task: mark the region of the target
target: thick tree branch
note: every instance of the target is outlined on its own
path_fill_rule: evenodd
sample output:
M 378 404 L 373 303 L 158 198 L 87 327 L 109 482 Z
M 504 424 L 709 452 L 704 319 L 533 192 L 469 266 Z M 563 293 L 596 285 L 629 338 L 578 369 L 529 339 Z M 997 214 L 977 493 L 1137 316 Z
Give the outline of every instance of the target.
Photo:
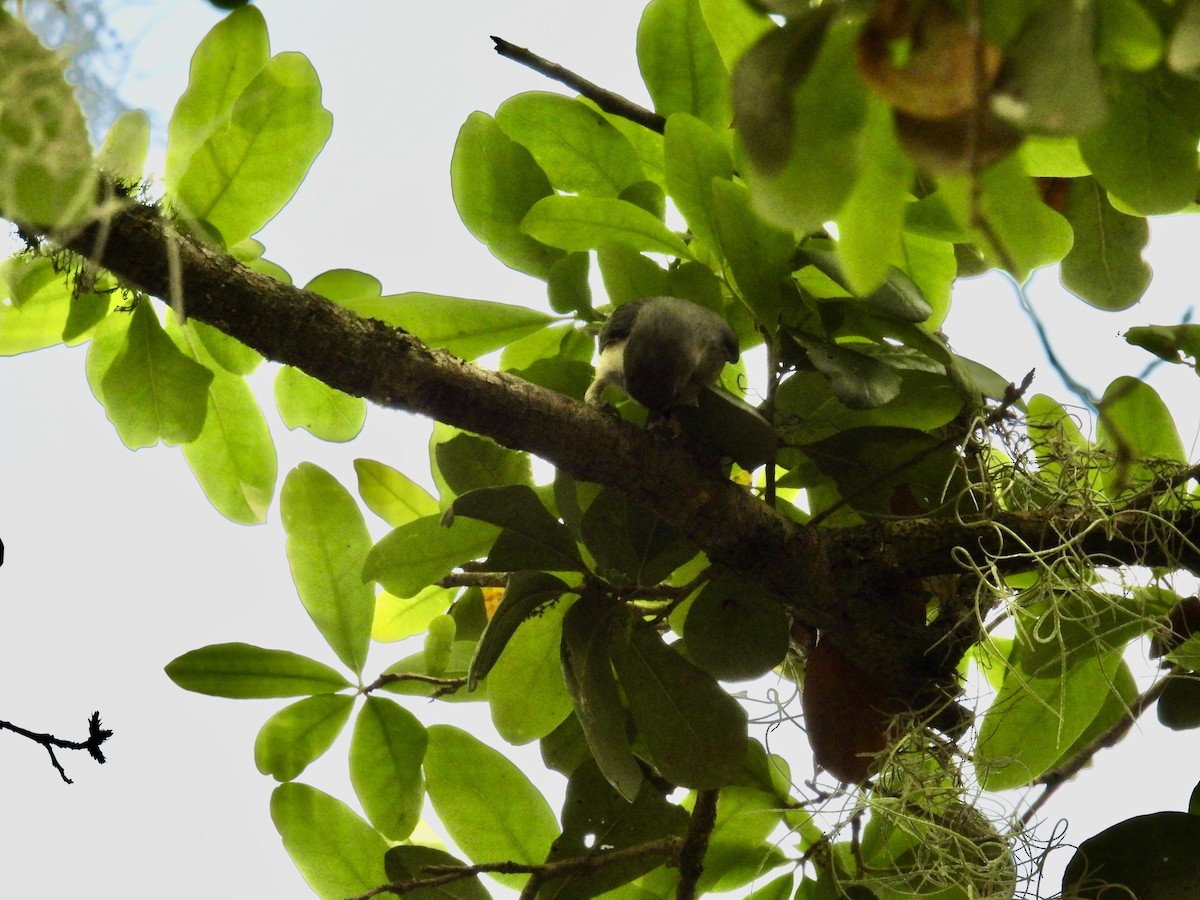
M 1030 554 L 1067 545 L 1072 553 L 1118 563 L 1157 565 L 1175 561 L 1200 570 L 1200 511 L 1180 511 L 1171 523 L 1142 511 L 1105 517 L 1066 509 L 1035 513 L 1007 513 L 977 521 L 899 520 L 841 529 L 801 527 L 693 457 L 682 443 L 613 419 L 573 399 L 507 374 L 487 371 L 429 347 L 405 331 L 359 317 L 318 295 L 278 282 L 163 226 L 158 210 L 131 202 L 123 212 L 66 240 L 65 245 L 111 271 L 126 284 L 159 297 L 172 297 L 172 283 L 179 285 L 187 315 L 217 327 L 271 359 L 297 367 L 333 387 L 385 407 L 409 410 L 488 437 L 506 446 L 532 452 L 579 479 L 607 485 L 653 508 L 663 519 L 682 530 L 715 561 L 771 589 L 789 605 L 798 619 L 822 632 L 873 669 L 918 683 L 924 674 L 945 672 L 946 660 L 926 658 L 928 649 L 944 636 L 922 626 L 900 624 L 887 592 L 897 579 L 963 572 L 964 566 L 995 565 L 1012 570 L 1029 567 Z

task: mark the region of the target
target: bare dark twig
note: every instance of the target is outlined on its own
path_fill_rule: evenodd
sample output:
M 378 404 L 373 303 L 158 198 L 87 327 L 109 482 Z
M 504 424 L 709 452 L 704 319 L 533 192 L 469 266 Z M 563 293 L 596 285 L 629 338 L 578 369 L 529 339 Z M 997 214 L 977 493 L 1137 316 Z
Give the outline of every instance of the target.
M 65 783 L 70 784 L 74 782 L 67 776 L 55 753 L 55 748 L 77 750 L 85 750 L 101 765 L 107 761 L 100 746 L 113 734 L 112 730 L 103 728 L 99 712 L 94 712 L 88 720 L 88 738 L 82 741 L 68 741 L 47 733 L 38 733 L 5 721 L 0 721 L 0 730 L 8 730 L 41 744 L 46 750 L 54 767 L 58 772 Z
M 515 45 L 497 36 L 491 36 L 497 53 L 575 90 L 606 112 L 626 119 L 660 134 L 664 133 L 666 121 L 664 117 L 594 83 L 564 67 L 543 58 L 526 49 Z
M 703 871 L 703 862 L 708 847 L 709 839 L 715 824 L 719 791 L 714 789 L 698 791 L 687 834 L 679 854 L 678 864 L 680 873 L 680 880 L 676 893 L 676 900 L 694 900 L 698 881 Z

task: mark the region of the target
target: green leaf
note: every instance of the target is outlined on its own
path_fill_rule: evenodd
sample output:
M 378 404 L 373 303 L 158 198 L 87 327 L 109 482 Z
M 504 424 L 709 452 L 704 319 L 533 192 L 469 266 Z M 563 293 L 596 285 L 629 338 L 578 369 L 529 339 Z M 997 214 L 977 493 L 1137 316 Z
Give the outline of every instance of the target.
M 464 433 L 457 433 L 448 440 L 437 441 L 434 446 L 434 455 L 438 472 L 451 492 L 457 496 L 481 488 L 508 485 L 528 485 L 532 483 L 532 464 L 528 453 L 507 449 L 486 438 Z
M 509 98 L 497 109 L 495 121 L 507 136 L 528 150 L 555 188 L 561 191 L 601 197 L 616 197 L 629 186 L 646 178 L 634 148 L 624 136 L 602 116 L 585 104 L 561 94 L 545 92 L 526 92 Z
M 1096 180 L 1090 177 L 1072 180 L 1063 213 L 1074 230 L 1075 239 L 1071 250 L 1062 260 L 1060 276 L 1065 287 L 1091 305 L 1105 310 L 1121 310 L 1130 307 L 1140 299 L 1150 284 L 1153 272 L 1141 255 L 1149 240 L 1149 227 L 1146 219 L 1127 215 L 1114 209 Z
M 666 272 L 653 260 L 639 252 L 616 246 L 609 246 L 598 251 L 596 255 L 605 291 L 610 301 L 616 305 L 647 297 L 667 295 Z
M 439 511 L 437 501 L 422 487 L 414 482 L 401 472 L 383 463 L 373 460 L 361 458 L 354 460 L 359 493 L 368 508 L 393 528 L 398 527 L 421 517 L 433 515 Z
M 472 661 L 469 687 L 473 689 L 479 680 L 486 677 L 521 624 L 544 607 L 556 600 L 569 590 L 569 586 L 559 578 L 544 572 L 534 571 L 518 571 L 510 574 L 503 599 L 487 623 Z
M 1200 840 L 1200 817 L 1182 812 L 1164 811 L 1127 819 L 1084 841 L 1068 864 L 1063 877 L 1063 896 L 1072 900 L 1098 900 L 1102 897 L 1119 896 L 1137 897 L 1141 900 L 1172 900 L 1193 895 L 1200 880 L 1200 858 L 1194 850 Z
M 580 522 L 581 538 L 600 567 L 621 574 L 633 584 L 649 586 L 658 584 L 698 553 L 696 547 L 675 529 L 662 521 L 647 507 L 629 500 L 614 490 L 605 487 L 591 503 Z
M 287 651 L 266 649 L 243 643 L 227 643 L 206 646 L 179 656 L 164 668 L 170 679 L 184 689 L 199 693 L 236 699 L 289 697 L 332 693 L 352 686 L 342 674 L 328 666 L 304 656 Z
M 745 55 L 734 72 L 735 110 L 739 123 L 739 135 L 753 164 L 746 173 L 757 211 L 768 221 L 781 227 L 813 232 L 837 216 L 859 176 L 862 163 L 860 132 L 867 111 L 867 91 L 857 72 L 853 53 L 859 25 L 840 19 L 827 27 L 829 12 L 823 7 L 801 19 L 792 19 L 782 28 L 769 33 Z M 805 59 L 812 59 L 811 68 L 796 87 L 792 69 Z M 821 47 L 813 60 L 814 42 Z
M 321 86 L 311 63 L 301 53 L 287 52 L 269 59 L 236 99 L 227 121 L 213 131 L 191 156 L 171 195 L 189 217 L 205 221 L 219 232 L 228 247 L 258 231 L 291 199 L 332 131 L 332 116 L 321 104 Z M 278 153 L 280 146 L 288 148 L 285 156 Z
M 850 409 L 861 410 L 880 407 L 897 398 L 902 388 L 902 377 L 900 372 L 885 361 L 849 348 L 854 345 L 843 345 L 826 341 L 802 340 L 797 336 L 797 341 L 802 344 L 812 365 L 827 378 L 834 395 Z
M 204 428 L 197 439 L 182 446 L 185 458 L 209 500 L 222 515 L 239 524 L 256 524 L 264 521 L 273 494 L 277 473 L 277 457 L 268 426 L 255 397 L 243 378 L 221 371 L 215 371 L 209 390 Z
M 10 356 L 50 347 L 62 342 L 72 308 L 71 292 L 63 278 L 55 273 L 52 261 L 44 257 L 33 258 L 22 255 L 4 260 L 0 267 L 0 356 Z M 113 321 L 105 332 L 109 347 L 97 352 L 104 360 L 93 361 L 90 347 L 87 368 L 89 384 L 98 398 L 98 380 L 121 347 L 130 316 L 107 316 L 120 321 Z
M 539 330 L 555 320 L 545 313 L 525 307 L 487 301 L 411 292 L 402 294 L 336 301 L 361 317 L 375 319 L 410 332 L 432 347 L 441 348 L 469 360 L 498 349 L 513 341 Z
M 883 284 L 891 268 L 904 258 L 902 238 L 906 211 L 915 171 L 912 161 L 902 148 L 895 134 L 890 107 L 878 100 L 869 103 L 862 135 L 862 152 L 871 164 L 864 167 L 837 218 L 838 248 L 851 289 L 856 294 L 868 294 Z
M 1026 20 L 1020 33 L 1005 50 L 1006 86 L 1017 102 L 999 107 L 1000 114 L 1024 131 L 1058 134 L 1082 134 L 1100 124 L 1107 112 L 1103 81 L 1094 57 L 1096 18 L 1093 5 L 1080 6 L 1069 0 L 1048 0 L 1039 5 Z
M 171 445 L 195 441 L 204 425 L 207 409 L 206 396 L 214 376 L 210 370 L 182 353 L 164 331 L 149 300 L 144 299 L 134 307 L 119 351 L 104 370 L 93 369 L 93 389 L 99 384 L 98 397 L 126 446 L 133 449 L 155 445 L 160 439 Z
M 316 276 L 307 283 L 304 288 L 339 303 L 361 299 L 379 297 L 382 293 L 382 283 L 374 276 L 354 269 L 340 268 L 326 271 Z
M 281 490 L 280 511 L 283 527 L 288 536 L 287 553 L 293 578 L 302 603 L 322 635 L 345 665 L 357 674 L 361 673 L 368 649 L 374 610 L 374 591 L 363 579 L 364 563 L 371 548 L 371 539 L 359 510 L 351 495 L 328 472 L 310 463 L 303 463 L 289 473 Z
M 763 35 L 774 28 L 772 21 L 761 11 L 740 0 L 700 0 L 699 5 L 710 33 L 716 45 L 727 70 L 731 71 L 741 55 Z
M 268 33 L 263 15 L 256 6 L 248 6 L 223 18 L 205 36 L 192 56 L 188 86 L 176 105 L 169 124 L 165 179 L 168 192 L 172 194 L 195 153 L 213 133 L 226 126 L 239 97 L 267 62 L 270 54 Z
M 1144 348 L 1167 362 L 1187 364 L 1185 359 L 1191 357 L 1193 368 L 1200 364 L 1200 325 L 1190 324 L 1183 324 L 1174 326 L 1138 326 L 1130 328 L 1124 335 L 1128 343 Z
M 623 798 L 632 803 L 642 789 L 644 778 L 642 770 L 632 753 L 628 731 L 628 717 L 622 704 L 610 657 L 614 618 L 626 621 L 628 616 L 619 605 L 599 603 L 600 598 L 586 594 L 567 611 L 564 619 L 561 649 L 561 661 L 564 678 L 588 747 L 604 776 Z
M 368 697 L 356 720 L 349 755 L 350 776 L 356 794 L 370 822 L 389 840 L 406 840 L 420 820 L 425 791 L 422 769 L 427 743 L 426 729 L 413 714 L 387 698 Z
M 423 877 L 422 870 L 430 866 L 466 866 L 463 861 L 442 850 L 429 847 L 413 845 L 398 845 L 389 849 L 385 857 L 387 875 L 391 882 L 404 882 L 417 880 Z M 405 892 L 405 900 L 491 900 L 491 895 L 483 885 L 477 874 L 431 888 L 419 888 Z
M 264 359 L 259 353 L 232 337 L 207 324 L 194 319 L 186 323 L 186 329 L 192 331 L 212 360 L 228 372 L 235 375 L 248 375 L 255 372 Z
M 1137 0 L 1108 0 L 1095 6 L 1097 21 L 1096 44 L 1096 61 L 1102 65 L 1117 66 L 1137 71 L 1152 69 L 1162 57 L 1164 48 L 1163 36 L 1154 19 Z
M 664 644 L 660 636 L 641 620 L 634 620 L 625 640 L 616 639 L 611 646 L 613 664 L 639 734 L 652 763 L 672 783 L 698 789 L 713 789 L 728 784 L 741 769 L 747 745 L 747 713 L 710 676 Z
M 447 515 L 465 516 L 493 524 L 503 529 L 488 559 L 496 570 L 503 571 L 524 568 L 539 568 L 557 571 L 577 571 L 584 567 L 574 538 L 567 527 L 552 516 L 532 489 L 525 485 L 506 485 L 476 489 L 456 498 Z
M 590 254 L 583 252 L 574 252 L 566 255 L 551 267 L 547 280 L 547 289 L 550 306 L 556 313 L 565 314 L 576 312 L 586 313 L 592 307 L 592 295 L 589 280 Z
M 708 583 L 690 605 L 684 627 L 685 644 L 690 660 L 720 680 L 749 680 L 763 675 L 782 663 L 787 654 L 790 632 L 787 614 L 776 599 L 729 575 L 722 575 Z
M 1172 71 L 1188 74 L 1193 74 L 1200 65 L 1200 45 L 1197 40 L 1200 35 L 1200 6 L 1193 0 L 1186 0 L 1181 6 L 1180 12 L 1170 39 L 1167 55 L 1167 64 Z
M 82 220 L 91 212 L 96 198 L 96 182 L 86 124 L 74 90 L 64 76 L 65 57 L 42 46 L 23 22 L 0 10 L 0 106 L 4 111 L 0 137 L 0 215 L 11 221 L 44 227 L 60 228 Z
M 1194 200 L 1197 193 L 1197 138 L 1200 133 L 1200 85 L 1167 73 L 1160 68 L 1143 74 L 1116 72 L 1113 76 L 1112 102 L 1109 115 L 1098 127 L 1079 136 L 1079 144 L 1084 160 L 1105 189 L 1127 206 L 1146 215 L 1175 212 Z
M 372 628 L 372 639 L 381 642 L 394 642 L 426 631 L 434 618 L 445 613 L 454 605 L 456 590 L 434 586 L 426 587 L 411 598 L 398 598 L 385 591 L 381 591 L 376 599 L 374 618 Z
M 1012 265 L 1011 273 L 1018 282 L 1024 282 L 1034 269 L 1062 259 L 1071 248 L 1073 237 L 1071 229 L 1065 219 L 1045 204 L 1031 179 L 1025 174 L 1017 156 L 1011 156 L 985 170 L 980 177 L 982 190 L 977 203 L 990 226 L 990 235 L 979 232 L 973 241 L 984 253 L 989 266 Z M 975 189 L 967 175 L 942 178 L 940 191 L 961 225 L 969 226 L 973 219 Z M 992 235 L 999 240 L 1000 247 L 992 246 Z
M 383 861 L 389 842 L 340 801 L 308 785 L 292 782 L 277 786 L 271 797 L 271 817 L 288 853 L 306 881 L 323 900 L 339 900 L 360 894 L 387 882 Z
M 435 617 L 430 621 L 424 642 L 423 654 L 427 673 L 436 677 L 441 677 L 453 662 L 453 655 L 457 625 L 456 620 L 447 613 Z
M 722 788 L 718 802 L 716 822 L 709 839 L 705 868 L 698 883 L 698 889 L 705 892 L 725 892 L 737 889 L 761 877 L 783 861 L 772 851 L 778 849 L 765 842 L 783 817 L 779 799 L 775 794 L 736 784 Z
M 1161 476 L 1166 465 L 1168 469 L 1186 466 L 1187 458 L 1182 442 L 1170 412 L 1156 391 L 1144 382 L 1130 376 L 1123 376 L 1116 379 L 1107 387 L 1099 405 L 1099 420 L 1097 426 L 1097 446 L 1109 452 L 1115 464 L 1103 470 L 1101 476 L 1105 494 L 1114 499 L 1128 489 L 1145 488 Z
M 559 831 L 553 812 L 546 801 L 518 767 L 501 754 L 460 729 L 444 724 L 428 728 L 429 741 L 424 763 L 429 797 L 435 811 L 451 839 L 474 862 L 505 860 L 528 864 L 542 863 Z M 497 875 L 495 879 L 509 888 L 520 889 L 528 875 Z
M 560 657 L 563 617 L 567 607 L 564 602 L 545 607 L 538 613 L 528 617 L 505 644 L 497 662 L 491 668 L 488 683 L 488 700 L 493 723 L 500 736 L 509 743 L 520 745 L 544 737 L 553 731 L 572 711 L 572 699 L 565 686 Z M 480 644 L 481 651 L 496 620 L 509 602 L 518 599 L 513 595 L 513 582 L 519 575 L 536 576 L 545 573 L 512 573 L 504 600 L 497 609 Z M 472 678 L 476 675 L 472 661 Z
M 632 802 L 620 796 L 607 782 L 593 760 L 587 760 L 570 774 L 563 806 L 563 833 L 555 842 L 547 862 L 569 859 L 585 858 L 596 860 L 596 868 L 555 881 L 554 900 L 585 900 L 613 890 L 662 864 L 660 857 L 650 856 L 613 865 L 604 858 L 614 852 L 671 836 L 684 837 L 690 818 L 682 808 L 669 802 L 649 784 L 644 785 Z
M 562 251 L 538 242 L 521 231 L 520 225 L 529 209 L 539 200 L 555 193 L 549 180 L 527 149 L 509 138 L 491 116 L 474 111 L 460 129 L 451 160 L 451 185 L 456 208 L 465 226 L 503 263 L 515 269 L 542 279 L 548 278 L 553 265 L 565 256 Z
M 257 735 L 254 748 L 255 765 L 262 774 L 270 775 L 278 781 L 290 781 L 299 776 L 308 765 L 327 751 L 341 732 L 354 705 L 353 696 L 337 694 L 323 694 L 305 698 L 282 709 L 269 718 Z
M 366 416 L 366 402 L 327 385 L 294 367 L 284 365 L 277 374 L 274 387 L 275 400 L 285 426 L 292 430 L 298 427 L 303 428 L 322 440 L 333 442 L 345 442 L 353 439 L 361 432 Z
M 784 285 L 791 268 L 791 256 L 795 249 L 795 241 L 790 233 L 767 223 L 752 208 L 751 197 L 744 185 L 715 178 L 711 183 L 717 240 L 729 266 L 739 295 L 759 323 L 772 330 L 776 326 L 784 297 Z
M 147 113 L 139 108 L 120 113 L 111 125 L 96 159 L 98 167 L 106 174 L 122 183 L 129 184 L 137 183 L 142 177 L 150 139 L 150 121 Z
M 450 528 L 442 526 L 440 514 L 417 519 L 393 530 L 373 547 L 367 557 L 362 573 L 364 578 L 380 583 L 390 593 L 397 597 L 410 597 L 444 576 L 457 565 L 484 556 L 499 531 L 493 526 L 467 519 L 459 520 Z
M 717 133 L 703 122 L 686 113 L 676 113 L 668 118 L 664 138 L 664 158 L 667 187 L 673 201 L 686 220 L 691 231 L 712 249 L 720 249 L 717 226 L 717 217 L 712 184 L 714 179 L 731 180 L 734 172 L 733 162 L 725 145 Z
M 637 251 L 661 253 L 680 258 L 692 258 L 687 245 L 659 219 L 632 203 L 621 199 L 574 196 L 551 196 L 537 202 L 526 215 L 521 225 L 523 232 L 545 243 L 570 251 L 596 250 L 612 245 Z
M 1077 654 L 1069 663 L 1044 674 L 1032 674 L 1022 663 L 1022 655 L 1029 652 L 1020 644 L 1016 651 L 1014 669 L 1008 672 L 1000 690 L 984 718 L 975 752 L 975 767 L 985 790 L 997 791 L 1029 784 L 1057 763 L 1099 713 L 1121 662 L 1119 652 Z
M 657 112 L 665 117 L 681 112 L 692 115 L 717 129 L 728 129 L 731 118 L 727 70 L 697 0 L 653 0 L 645 8 L 637 31 L 637 55 L 640 70 Z

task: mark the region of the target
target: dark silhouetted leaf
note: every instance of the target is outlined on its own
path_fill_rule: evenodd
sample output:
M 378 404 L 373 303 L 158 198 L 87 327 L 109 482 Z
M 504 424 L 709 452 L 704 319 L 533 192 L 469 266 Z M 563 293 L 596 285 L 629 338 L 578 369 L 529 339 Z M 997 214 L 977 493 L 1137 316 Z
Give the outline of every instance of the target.
M 684 626 L 685 643 L 691 660 L 720 680 L 748 680 L 765 674 L 783 661 L 789 648 L 789 622 L 783 607 L 777 600 L 729 575 L 722 575 L 709 582 L 691 604 Z
M 1164 811 L 1127 819 L 1084 841 L 1068 864 L 1063 880 L 1063 900 L 1098 900 L 1112 896 L 1134 896 L 1141 900 L 1175 900 L 1195 896 L 1200 889 L 1200 855 L 1195 852 L 1200 843 L 1200 817 L 1181 812 Z
M 569 589 L 567 584 L 557 577 L 541 571 L 516 571 L 509 576 L 503 599 L 490 620 L 480 639 L 470 670 L 470 686 L 472 690 L 478 681 L 486 676 L 521 623 L 545 605 L 557 599 Z
M 625 498 L 612 489 L 604 489 L 596 497 L 583 515 L 580 525 L 581 537 L 600 567 L 622 574 L 634 584 L 656 585 L 696 554 L 696 548 L 676 530 L 664 523 L 648 509 Z
M 653 764 L 670 782 L 697 789 L 717 788 L 730 782 L 741 769 L 746 750 L 747 715 L 737 702 L 720 688 L 710 675 L 685 660 L 641 620 L 635 620 L 624 636 L 616 635 L 611 648 L 613 663 L 640 737 Z

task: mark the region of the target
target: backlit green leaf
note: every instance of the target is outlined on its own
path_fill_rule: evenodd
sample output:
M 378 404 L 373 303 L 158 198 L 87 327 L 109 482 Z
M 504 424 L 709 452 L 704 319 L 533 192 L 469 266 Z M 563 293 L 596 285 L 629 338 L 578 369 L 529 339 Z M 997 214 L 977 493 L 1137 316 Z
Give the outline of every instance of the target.
M 188 87 L 178 101 L 169 124 L 165 179 L 168 192 L 174 192 L 193 155 L 211 134 L 226 125 L 242 92 L 259 73 L 269 58 L 269 40 L 265 21 L 257 6 L 248 6 L 221 19 L 202 40 L 192 56 Z
M 290 705 L 272 715 L 262 727 L 257 735 L 254 748 L 255 765 L 261 773 L 272 776 L 278 781 L 290 781 L 299 776 L 308 765 L 328 750 L 341 732 L 354 705 L 354 698 L 348 695 L 334 694 L 323 694 L 306 698 Z
M 509 575 L 503 599 L 488 621 L 471 664 L 471 687 L 487 675 L 521 624 L 568 591 L 568 585 L 556 576 L 541 571 L 516 571 Z M 557 638 L 554 643 L 557 652 Z
M 684 241 L 657 218 L 634 204 L 619 199 L 575 196 L 551 196 L 537 202 L 525 217 L 521 227 L 525 233 L 547 244 L 571 251 L 594 250 L 611 245 L 637 251 L 661 253 L 682 258 L 692 258 Z
M 366 402 L 362 398 L 352 396 L 334 388 L 291 366 L 284 366 L 278 371 L 274 386 L 274 396 L 283 422 L 290 429 L 303 428 L 319 438 L 333 442 L 350 441 L 360 433 L 366 417 Z
M 488 700 L 493 723 L 502 738 L 512 744 L 524 744 L 543 737 L 553 731 L 572 710 L 572 702 L 564 682 L 560 656 L 563 617 L 567 607 L 564 602 L 541 608 L 540 612 L 526 618 L 504 646 L 498 660 L 491 669 L 488 684 Z M 509 589 L 480 643 L 481 650 L 496 619 L 510 599 L 513 581 L 519 574 L 541 575 L 545 573 L 514 573 L 510 578 Z
M 207 136 L 191 156 L 171 195 L 189 217 L 206 222 L 221 234 L 227 247 L 258 231 L 290 200 L 332 131 L 332 116 L 321 104 L 321 86 L 312 65 L 302 54 L 288 51 L 268 60 L 236 99 L 227 122 Z M 289 148 L 285 156 L 278 153 L 280 145 Z
M 460 729 L 444 724 L 428 728 L 429 741 L 424 763 L 429 799 L 450 837 L 472 862 L 507 860 L 529 864 L 542 863 L 559 831 L 555 817 L 547 802 L 522 772 L 503 755 Z M 509 888 L 519 889 L 527 879 L 527 875 L 496 875 L 497 880 Z
M 1116 379 L 1107 387 L 1099 405 L 1100 414 L 1097 428 L 1098 446 L 1108 451 L 1112 461 L 1101 474 L 1106 494 L 1112 499 L 1128 489 L 1144 488 L 1173 468 L 1181 468 L 1187 464 L 1187 455 L 1171 414 L 1156 391 L 1144 382 L 1130 376 L 1123 376 Z
M 364 577 L 382 584 L 387 591 L 397 597 L 410 597 L 446 574 L 461 563 L 483 557 L 491 546 L 498 532 L 495 526 L 465 518 L 456 520 L 452 528 L 443 527 L 440 514 L 417 519 L 393 530 L 371 549 L 362 572 Z
M 356 720 L 349 754 L 350 776 L 355 792 L 370 822 L 390 840 L 406 840 L 419 821 L 425 793 L 422 768 L 427 742 L 426 729 L 413 714 L 388 698 L 368 697 Z
M 126 184 L 136 183 L 142 178 L 150 137 L 150 122 L 146 112 L 140 109 L 123 111 L 112 123 L 97 157 L 97 164 L 104 173 Z
M 360 894 L 387 882 L 384 866 L 384 855 L 388 848 L 388 842 L 341 801 L 307 785 L 290 781 L 277 787 L 271 797 L 271 817 L 288 853 L 306 881 L 323 900 L 339 900 Z
M 314 623 L 339 658 L 355 673 L 361 673 L 369 642 L 374 609 L 374 593 L 371 585 L 363 582 L 363 567 L 372 543 L 361 514 L 351 495 L 326 471 L 310 463 L 303 463 L 287 475 L 280 496 L 281 521 L 287 534 L 287 555 L 298 594 Z
M 725 145 L 713 129 L 687 113 L 677 113 L 668 119 L 664 140 L 664 156 L 668 189 L 673 201 L 685 218 L 691 231 L 713 249 L 719 249 L 717 218 L 712 183 L 714 179 L 732 180 L 733 162 Z
M 692 115 L 717 129 L 727 129 L 731 118 L 727 70 L 702 12 L 699 0 L 653 0 L 644 9 L 637 33 L 637 52 L 639 67 L 657 112 L 665 117 L 682 112 Z
M 354 461 L 359 493 L 368 508 L 394 528 L 424 516 L 432 515 L 438 512 L 438 502 L 422 487 L 397 470 L 383 463 L 374 460 L 361 458 Z
M 601 197 L 616 197 L 628 187 L 646 178 L 634 149 L 627 139 L 601 115 L 581 102 L 558 93 L 526 92 L 509 98 L 497 109 L 495 121 L 508 137 L 527 149 L 557 190 Z
M 1115 72 L 1110 113 L 1100 126 L 1080 136 L 1079 143 L 1083 158 L 1103 187 L 1127 206 L 1146 215 L 1175 212 L 1195 199 L 1200 178 L 1197 173 L 1197 137 L 1200 133 L 1200 84 L 1156 69 L 1143 74 Z
M 411 292 L 402 294 L 352 300 L 337 300 L 340 304 L 360 316 L 379 320 L 412 333 L 430 346 L 444 349 L 465 359 L 474 359 L 544 327 L 555 319 L 545 313 L 522 306 L 438 295 Z
M 1149 226 L 1146 219 L 1127 215 L 1113 208 L 1105 192 L 1093 177 L 1072 179 L 1063 213 L 1074 229 L 1075 238 L 1071 251 L 1062 259 L 1061 274 L 1062 284 L 1090 305 L 1107 310 L 1126 309 L 1138 301 L 1150 284 L 1152 272 L 1142 255 L 1149 240 Z
M 166 674 L 180 687 L 193 692 L 238 699 L 289 697 L 333 693 L 351 685 L 344 676 L 327 665 L 289 651 L 266 649 L 243 643 L 226 643 L 212 645 L 185 653 L 165 666 Z
M 205 422 L 207 408 L 206 397 L 214 376 L 210 370 L 182 353 L 164 331 L 149 300 L 143 300 L 134 307 L 123 345 L 100 378 L 100 397 L 124 444 L 131 449 L 152 446 L 161 440 L 169 444 L 185 443 L 197 439 Z
M 376 598 L 375 611 L 372 629 L 372 639 L 381 642 L 398 641 L 425 631 L 435 617 L 446 613 L 454 603 L 456 590 L 434 586 L 429 586 L 410 598 L 398 598 L 385 591 L 381 591 Z
M 0 356 L 11 356 L 56 345 L 62 341 L 72 307 L 71 292 L 63 278 L 55 273 L 52 261 L 44 257 L 17 256 L 5 260 L 0 268 Z M 114 321 L 106 331 L 106 345 L 93 361 L 90 347 L 87 368 L 89 382 L 98 399 L 99 380 L 123 345 L 125 331 L 128 327 L 129 316 L 111 317 L 121 321 Z
M 508 137 L 493 118 L 481 112 L 473 112 L 460 130 L 451 161 L 451 183 L 455 205 L 464 224 L 502 262 L 515 269 L 543 279 L 547 278 L 553 265 L 564 256 L 562 251 L 538 242 L 521 231 L 520 223 L 533 204 L 554 192 L 549 180 L 527 149 Z

